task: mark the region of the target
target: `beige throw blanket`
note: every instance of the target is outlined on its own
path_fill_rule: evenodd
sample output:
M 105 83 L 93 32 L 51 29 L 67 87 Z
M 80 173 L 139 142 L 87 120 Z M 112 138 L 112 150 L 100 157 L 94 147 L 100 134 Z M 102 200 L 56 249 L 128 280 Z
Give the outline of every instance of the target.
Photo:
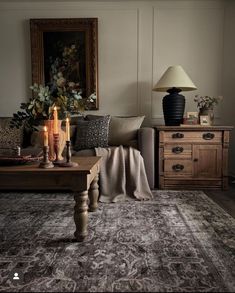
M 152 199 L 152 194 L 148 183 L 143 159 L 139 151 L 131 147 L 123 148 L 123 145 L 118 147 L 100 148 L 95 148 L 96 155 L 102 157 L 100 172 L 100 179 L 99 183 L 100 189 L 100 196 L 99 200 L 102 202 L 116 202 L 120 201 L 129 200 L 132 198 L 135 198 L 139 200 L 143 200 Z

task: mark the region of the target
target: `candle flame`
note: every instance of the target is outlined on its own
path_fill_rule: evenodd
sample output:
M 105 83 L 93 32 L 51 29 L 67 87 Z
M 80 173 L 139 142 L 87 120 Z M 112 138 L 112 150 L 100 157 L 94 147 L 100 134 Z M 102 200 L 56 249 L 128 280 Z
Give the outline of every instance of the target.
M 54 105 L 54 111 L 58 110 L 57 109 L 56 105 L 55 107 Z
M 69 122 L 69 118 L 67 116 L 66 121 Z
M 44 126 L 44 130 L 46 133 L 47 129 L 47 126 Z

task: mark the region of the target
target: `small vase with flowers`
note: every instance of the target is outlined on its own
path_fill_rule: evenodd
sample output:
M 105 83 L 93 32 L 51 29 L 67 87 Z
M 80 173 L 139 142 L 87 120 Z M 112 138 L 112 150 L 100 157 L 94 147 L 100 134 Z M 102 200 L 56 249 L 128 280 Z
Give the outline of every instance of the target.
M 204 115 L 209 116 L 210 125 L 213 125 L 214 123 L 214 107 L 224 98 L 221 96 L 216 97 L 212 96 L 205 96 L 195 95 L 194 101 L 197 103 L 197 106 L 199 110 L 199 117 Z

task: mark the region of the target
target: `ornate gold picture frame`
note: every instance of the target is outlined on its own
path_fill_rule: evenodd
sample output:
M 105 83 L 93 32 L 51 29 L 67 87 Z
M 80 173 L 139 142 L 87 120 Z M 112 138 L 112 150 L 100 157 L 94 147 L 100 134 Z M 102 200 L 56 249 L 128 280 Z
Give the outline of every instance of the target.
M 97 110 L 99 105 L 98 86 L 98 18 L 72 18 L 66 19 L 30 19 L 31 52 L 32 70 L 32 83 L 36 83 L 45 85 L 49 85 L 52 79 L 54 74 L 62 74 L 68 81 L 78 83 L 82 92 L 81 97 L 86 98 L 93 94 L 96 94 L 96 103 L 91 103 L 89 110 Z

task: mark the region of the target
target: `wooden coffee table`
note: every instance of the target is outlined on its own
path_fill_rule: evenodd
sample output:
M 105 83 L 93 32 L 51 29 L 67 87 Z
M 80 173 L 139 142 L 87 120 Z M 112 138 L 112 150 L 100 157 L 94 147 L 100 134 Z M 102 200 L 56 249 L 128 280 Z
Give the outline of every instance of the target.
M 83 241 L 87 235 L 88 211 L 95 211 L 98 206 L 98 197 L 99 193 L 98 186 L 98 180 L 100 157 L 73 157 L 73 161 L 79 163 L 78 167 L 71 167 L 67 168 L 61 167 L 55 167 L 51 169 L 43 169 L 38 167 L 38 164 L 15 166 L 0 166 L 0 190 L 38 190 L 36 191 L 45 190 L 68 190 L 73 192 L 75 201 L 74 214 L 74 218 L 76 229 L 74 235 L 78 241 Z M 89 199 L 89 208 L 88 205 L 88 197 Z

